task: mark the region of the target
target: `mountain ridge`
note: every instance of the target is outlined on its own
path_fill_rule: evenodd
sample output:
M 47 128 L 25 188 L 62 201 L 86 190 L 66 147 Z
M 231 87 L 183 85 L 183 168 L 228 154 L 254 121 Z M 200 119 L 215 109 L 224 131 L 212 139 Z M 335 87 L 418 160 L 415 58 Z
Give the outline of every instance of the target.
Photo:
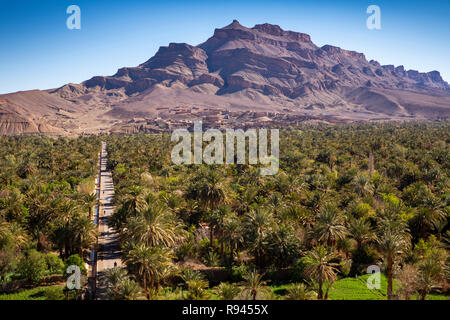
M 137 132 L 146 120 L 164 119 L 169 123 L 183 120 L 177 114 L 185 114 L 185 121 L 205 116 L 205 109 L 224 110 L 228 112 L 284 113 L 290 116 L 305 116 L 323 120 L 344 119 L 351 121 L 380 120 L 447 120 L 450 114 L 450 87 L 437 70 L 423 73 L 416 70 L 405 70 L 404 66 L 382 65 L 374 60 L 367 61 L 365 54 L 329 45 L 316 46 L 308 34 L 284 30 L 279 26 L 266 23 L 247 28 L 235 20 L 229 25 L 215 30 L 213 36 L 196 46 L 185 43 L 173 43 L 160 47 L 154 56 L 138 66 L 120 68 L 113 76 L 96 76 L 79 84 L 67 84 L 59 88 L 41 91 L 42 97 L 34 99 L 36 103 L 17 98 L 28 92 L 0 95 L 0 100 L 6 101 L 0 111 L 0 134 L 20 133 L 21 129 L 11 129 L 18 120 L 2 111 L 12 102 L 31 114 L 29 128 L 39 128 L 38 122 L 48 125 L 48 130 L 55 128 L 55 134 L 66 133 L 95 133 L 119 129 L 141 117 L 141 122 L 132 129 Z M 48 103 L 54 107 L 48 110 Z M 64 117 L 58 117 L 62 113 L 66 113 Z M 172 111 L 181 108 L 185 111 Z

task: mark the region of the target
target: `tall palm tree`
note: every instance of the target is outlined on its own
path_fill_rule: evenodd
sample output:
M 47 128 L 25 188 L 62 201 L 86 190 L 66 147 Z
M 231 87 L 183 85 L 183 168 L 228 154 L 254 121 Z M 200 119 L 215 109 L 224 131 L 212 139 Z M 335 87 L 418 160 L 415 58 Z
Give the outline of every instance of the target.
M 85 195 L 83 200 L 85 205 L 88 207 L 89 217 L 91 220 L 92 218 L 93 207 L 97 204 L 97 195 L 94 193 L 90 194 L 87 194 Z
M 423 207 L 416 210 L 414 217 L 410 220 L 411 231 L 415 239 L 423 239 L 427 238 L 430 234 L 441 221 L 445 221 L 446 215 L 440 207 L 440 203 L 432 203 L 427 207 Z
M 364 195 L 372 194 L 374 189 L 371 183 L 371 180 L 369 176 L 365 175 L 357 175 L 353 180 L 353 189 L 355 193 L 361 196 L 366 196 Z
M 337 267 L 339 264 L 332 261 L 337 258 L 333 251 L 328 248 L 324 246 L 319 245 L 312 250 L 305 256 L 305 260 L 306 266 L 304 271 L 307 276 L 317 281 L 318 285 L 318 299 L 321 300 L 324 298 L 323 290 L 323 286 L 324 282 L 331 283 L 335 281 L 337 276 Z M 327 297 L 327 294 L 324 296 Z
M 293 257 L 298 253 L 299 241 L 295 233 L 295 229 L 292 227 L 293 226 L 283 222 L 275 224 L 269 235 L 268 243 L 269 243 L 268 247 L 273 258 L 282 267 L 288 266 Z
M 162 280 L 162 276 L 167 274 L 166 270 L 172 266 L 172 256 L 168 250 L 156 247 L 149 247 L 144 244 L 137 245 L 133 245 L 131 249 L 125 255 L 124 260 L 128 267 L 132 270 L 139 276 L 144 287 L 144 291 L 148 300 L 150 297 L 150 293 L 148 287 L 153 290 L 154 289 L 158 290 L 160 281 Z
M 74 241 L 78 249 L 78 253 L 80 257 L 84 257 L 84 250 L 91 247 L 96 241 L 98 234 L 97 227 L 88 216 L 80 215 L 74 219 L 73 224 L 73 231 Z
M 377 228 L 377 233 L 376 244 L 379 251 L 383 254 L 386 263 L 388 283 L 387 290 L 387 296 L 390 301 L 393 296 L 393 267 L 396 259 L 397 259 L 409 249 L 411 245 L 411 237 L 408 231 L 407 224 L 395 216 L 388 216 L 380 219 Z
M 244 235 L 250 250 L 255 256 L 256 262 L 260 267 L 264 262 L 264 257 L 265 251 L 267 244 L 267 237 L 271 229 L 274 222 L 273 213 L 269 210 L 261 207 L 257 207 L 249 213 L 245 215 L 245 230 L 248 230 Z
M 327 244 L 329 246 L 335 246 L 338 240 L 345 238 L 348 233 L 347 229 L 344 224 L 344 218 L 339 213 L 335 207 L 329 204 L 328 204 L 320 208 L 317 218 L 316 224 L 312 231 L 313 237 L 317 239 L 321 243 Z
M 143 205 L 144 201 L 142 198 L 142 190 L 139 186 L 133 185 L 127 190 L 127 192 L 124 197 L 123 204 L 123 205 L 126 209 L 127 207 L 128 215 L 136 215 L 137 212 L 139 208 Z
M 24 197 L 18 189 L 14 188 L 8 192 L 8 196 L 6 198 L 0 199 L 0 216 L 4 217 L 9 221 L 15 220 L 16 221 L 21 222 L 24 218 L 26 211 L 26 209 L 23 203 Z
M 230 260 L 232 263 L 234 258 L 234 254 L 238 249 L 238 248 L 243 242 L 243 237 L 242 228 L 240 220 L 235 213 L 231 213 L 230 215 L 226 217 L 224 221 L 223 234 L 223 242 L 227 243 L 230 251 Z
M 227 206 L 222 205 L 214 211 L 210 217 L 209 221 L 210 235 L 210 246 L 212 247 L 213 243 L 212 242 L 215 235 L 219 237 L 219 238 L 223 238 L 224 230 L 224 225 L 226 217 L 231 214 L 230 208 Z M 224 246 L 224 242 L 222 240 L 221 243 L 221 248 L 220 252 L 222 257 L 223 257 Z
M 207 174 L 202 175 L 199 184 L 196 185 L 193 191 L 194 191 L 196 197 L 200 202 L 205 209 L 215 210 L 220 204 L 224 202 L 226 197 L 225 186 L 223 185 L 222 178 L 217 171 L 212 171 Z
M 185 232 L 182 227 L 181 223 L 173 213 L 165 207 L 160 205 L 155 204 L 153 205 L 147 205 L 144 209 L 139 209 L 136 215 L 129 218 L 128 220 L 121 230 L 121 237 L 123 241 L 139 243 L 143 243 L 148 246 L 164 246 L 168 247 L 172 246 L 180 241 L 184 238 Z
M 357 243 L 357 250 L 361 249 L 364 244 L 369 242 L 375 240 L 375 235 L 370 224 L 368 220 L 364 219 L 352 219 L 349 224 L 349 234 Z
M 446 265 L 446 261 L 448 260 L 448 254 L 446 250 L 441 248 L 430 248 L 425 254 L 422 260 L 418 264 L 418 287 L 420 294 L 421 300 L 425 300 L 427 295 L 431 290 L 439 285 L 439 283 L 444 277 Z

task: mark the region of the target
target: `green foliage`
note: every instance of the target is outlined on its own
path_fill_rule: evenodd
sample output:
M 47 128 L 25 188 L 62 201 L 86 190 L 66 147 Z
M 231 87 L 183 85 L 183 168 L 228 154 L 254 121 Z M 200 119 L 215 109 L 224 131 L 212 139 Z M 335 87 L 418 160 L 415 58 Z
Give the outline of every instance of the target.
M 51 253 L 47 253 L 49 254 L 45 254 L 44 258 L 47 266 L 48 273 L 51 274 L 60 274 L 63 272 L 64 266 L 65 266 L 63 261 L 56 255 Z
M 47 286 L 45 287 L 37 287 L 32 289 L 19 291 L 21 292 L 6 294 L 0 294 L 0 300 L 64 300 L 65 296 L 63 292 L 64 286 Z
M 232 300 L 238 297 L 239 294 L 241 290 L 236 285 L 225 282 L 223 282 L 214 288 L 214 291 L 221 300 Z
M 64 267 L 64 274 L 65 272 L 69 266 L 74 265 L 78 266 L 79 267 L 82 274 L 87 274 L 87 271 L 83 260 L 78 254 L 74 254 L 67 258 L 64 262 L 65 266 Z
M 235 282 L 242 281 L 247 273 L 248 273 L 248 268 L 246 265 L 242 264 L 236 266 L 232 266 L 231 275 L 231 280 Z
M 18 272 L 21 278 L 26 279 L 29 283 L 34 284 L 38 284 L 43 278 L 47 271 L 47 266 L 45 256 L 39 252 L 33 249 L 27 251 L 20 261 L 18 267 Z

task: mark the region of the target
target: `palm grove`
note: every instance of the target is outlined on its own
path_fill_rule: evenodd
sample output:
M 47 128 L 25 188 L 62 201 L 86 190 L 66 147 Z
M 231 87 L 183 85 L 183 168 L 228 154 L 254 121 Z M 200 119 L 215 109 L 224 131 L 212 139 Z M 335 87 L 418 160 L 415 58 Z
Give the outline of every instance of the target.
M 112 170 L 115 187 L 115 211 L 109 223 L 119 232 L 125 269 L 113 268 L 108 273 L 108 297 L 114 299 L 328 299 L 340 281 L 363 276 L 370 265 L 380 265 L 386 285 L 379 292 L 386 299 L 426 299 L 433 294 L 448 294 L 449 196 L 449 132 L 447 123 L 433 124 L 428 123 L 388 124 L 305 125 L 280 131 L 280 170 L 275 176 L 260 176 L 258 167 L 247 165 L 212 166 L 200 165 L 172 165 L 169 154 L 173 146 L 169 135 L 112 135 L 101 137 L 57 138 L 37 137 L 3 137 L 1 145 L 0 206 L 0 281 L 5 284 L 22 278 L 36 286 L 47 275 L 59 272 L 68 261 L 73 262 L 76 257 L 86 258 L 89 249 L 98 236 L 91 218 L 96 199 L 92 193 L 101 139 L 108 142 L 108 168 Z
M 387 281 L 384 294 L 387 299 L 424 299 L 432 292 L 446 293 L 448 274 L 449 155 L 448 124 L 409 124 L 356 124 L 341 126 L 304 126 L 283 130 L 280 134 L 280 170 L 277 175 L 266 177 L 259 175 L 258 168 L 250 165 L 209 166 L 203 165 L 172 165 L 170 159 L 171 144 L 169 135 L 113 135 L 108 137 L 109 155 L 108 167 L 112 170 L 116 191 L 116 210 L 110 224 L 119 231 L 126 270 L 111 270 L 111 297 L 118 299 L 148 298 L 153 299 L 316 299 L 327 299 L 336 280 L 364 275 L 369 265 L 380 265 Z M 277 283 L 286 283 L 286 290 L 279 294 L 270 289 Z
M 36 286 L 52 275 L 63 275 L 67 265 L 77 264 L 85 271 L 83 260 L 87 255 L 89 249 L 96 240 L 97 230 L 91 218 L 96 201 L 94 180 L 96 172 L 100 139 L 96 137 L 81 137 L 76 139 L 41 137 L 21 137 L 1 137 L 0 149 L 0 285 L 2 289 Z

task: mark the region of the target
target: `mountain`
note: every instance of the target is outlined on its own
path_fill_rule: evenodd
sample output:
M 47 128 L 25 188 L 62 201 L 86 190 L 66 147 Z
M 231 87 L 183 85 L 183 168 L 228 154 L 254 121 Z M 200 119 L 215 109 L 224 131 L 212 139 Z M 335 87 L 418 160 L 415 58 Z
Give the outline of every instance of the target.
M 319 47 L 315 45 L 308 34 L 282 30 L 278 25 L 260 24 L 248 29 L 235 20 L 229 26 L 215 30 L 214 35 L 205 42 L 197 46 L 181 43 L 171 43 L 166 47 L 161 47 L 153 57 L 139 66 L 121 68 L 112 76 L 96 76 L 80 84 L 68 84 L 56 89 L 44 91 L 39 90 L 0 95 L 0 134 L 37 133 L 83 133 L 109 131 L 143 132 L 170 128 L 200 117 L 214 124 L 232 123 L 239 124 L 239 118 L 248 125 L 259 122 L 279 124 L 293 119 L 326 121 L 331 122 L 369 120 L 447 120 L 450 114 L 450 85 L 442 79 L 438 71 L 423 73 L 413 70 L 405 70 L 404 66 L 382 65 L 375 60 L 367 61 L 364 54 L 329 45 Z

